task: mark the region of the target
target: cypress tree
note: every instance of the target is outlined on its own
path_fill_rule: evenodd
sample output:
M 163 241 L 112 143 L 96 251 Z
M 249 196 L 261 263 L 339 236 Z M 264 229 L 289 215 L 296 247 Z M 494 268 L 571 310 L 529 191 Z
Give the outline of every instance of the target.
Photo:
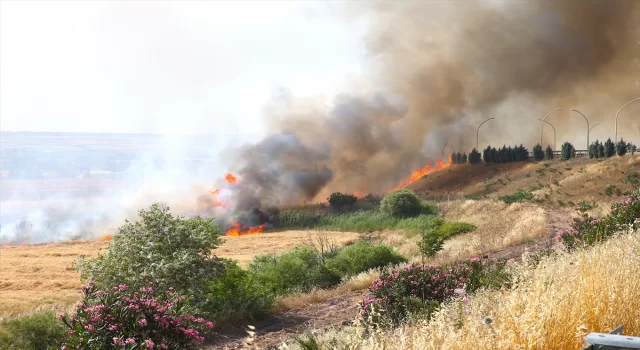
M 552 149 L 549 144 L 545 151 L 545 158 L 548 160 L 552 160 L 554 158 L 554 154 Z
M 545 155 L 543 150 L 540 144 L 537 144 L 533 149 L 533 157 L 535 161 L 540 161 L 544 160 Z
M 608 139 L 604 144 L 604 154 L 607 158 L 611 157 L 616 154 L 615 145 L 609 137 Z

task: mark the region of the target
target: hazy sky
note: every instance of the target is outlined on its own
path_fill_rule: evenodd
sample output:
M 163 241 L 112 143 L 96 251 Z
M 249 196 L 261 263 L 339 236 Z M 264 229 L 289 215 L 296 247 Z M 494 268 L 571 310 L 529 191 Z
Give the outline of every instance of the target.
M 261 109 L 277 87 L 286 87 L 296 96 L 323 95 L 330 99 L 350 77 L 358 76 L 363 56 L 362 38 L 366 24 L 346 23 L 334 17 L 339 2 L 197 1 L 190 2 L 148 1 L 127 2 L 107 1 L 2 1 L 0 5 L 0 129 L 4 131 L 124 132 L 261 134 L 263 130 Z

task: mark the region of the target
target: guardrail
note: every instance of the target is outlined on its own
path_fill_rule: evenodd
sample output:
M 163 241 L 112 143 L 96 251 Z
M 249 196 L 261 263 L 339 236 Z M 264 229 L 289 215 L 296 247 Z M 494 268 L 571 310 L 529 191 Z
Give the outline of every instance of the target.
M 588 156 L 588 150 L 575 150 L 575 155 L 576 159 L 578 157 Z M 562 152 L 560 151 L 553 151 L 554 157 L 555 158 L 560 158 L 562 154 Z M 533 152 L 529 152 L 529 159 L 533 159 Z
M 590 345 L 581 350 L 625 350 L 640 349 L 640 337 L 624 336 L 622 332 L 624 325 L 620 325 L 609 333 L 601 333 L 591 332 L 585 337 L 585 341 Z

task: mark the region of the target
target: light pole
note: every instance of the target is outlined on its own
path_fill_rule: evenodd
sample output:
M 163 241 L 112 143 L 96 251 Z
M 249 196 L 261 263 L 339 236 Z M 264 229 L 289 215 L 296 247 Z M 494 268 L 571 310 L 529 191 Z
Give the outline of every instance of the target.
M 575 112 L 576 112 L 583 116 L 583 117 L 587 123 L 587 131 L 588 129 L 587 136 L 587 148 L 586 148 L 588 151 L 590 143 L 589 142 L 589 134 L 590 130 L 589 126 L 589 122 L 587 118 L 584 114 L 579 111 L 575 109 L 571 110 Z
M 620 112 L 624 107 L 633 102 L 636 101 L 640 100 L 640 97 L 632 100 L 623 105 L 620 109 L 616 114 L 615 123 L 615 141 L 617 144 L 617 124 L 618 116 Z
M 479 128 L 485 123 L 490 120 L 496 119 L 494 118 L 496 117 L 491 117 L 493 118 L 490 118 L 484 121 L 478 126 L 477 131 L 476 149 L 479 153 L 478 144 L 479 132 Z
M 554 132 L 554 152 L 556 149 L 556 130 L 555 128 L 550 122 L 542 120 L 543 119 L 537 119 L 540 120 L 543 122 L 548 124 L 553 128 Z M 541 146 L 542 148 L 542 143 Z
M 543 129 L 544 123 L 547 117 L 554 112 L 562 110 L 560 109 L 562 108 L 558 108 L 548 113 L 545 116 L 541 121 L 541 129 L 540 144 L 542 148 L 543 140 L 542 142 L 543 136 Z M 555 148 L 555 143 L 554 146 Z

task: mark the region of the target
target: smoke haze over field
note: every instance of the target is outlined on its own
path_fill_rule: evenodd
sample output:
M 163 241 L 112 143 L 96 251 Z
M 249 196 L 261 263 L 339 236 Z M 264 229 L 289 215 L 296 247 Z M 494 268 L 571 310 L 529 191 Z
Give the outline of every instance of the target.
M 126 178 L 123 192 L 107 192 L 87 221 L 73 214 L 78 206 L 57 217 L 83 222 L 115 222 L 153 201 L 162 200 L 185 213 L 196 211 L 254 225 L 261 215 L 255 210 L 324 199 L 333 191 L 383 193 L 417 169 L 454 150 L 469 152 L 475 145 L 476 127 L 486 118 L 497 117 L 480 130 L 479 147 L 523 144 L 530 149 L 539 141 L 540 125 L 536 120 L 557 107 L 564 110 L 547 118 L 558 130 L 558 142 L 571 141 L 579 150 L 586 147 L 586 123 L 573 107 L 587 115 L 592 126 L 591 140 L 613 137 L 613 118 L 619 106 L 640 94 L 636 57 L 640 57 L 640 3 L 633 0 L 538 1 L 382 2 L 304 4 L 247 2 L 99 4 L 53 6 L 42 3 L 24 11 L 31 24 L 3 8 L 2 53 L 2 116 L 14 130 L 40 124 L 55 128 L 90 128 L 99 120 L 108 131 L 217 132 L 225 139 L 208 150 L 211 157 L 221 156 L 219 169 L 204 165 L 197 173 L 185 171 L 182 161 L 156 166 L 144 161 Z M 640 144 L 640 102 L 626 108 L 619 119 L 619 136 Z M 225 210 L 214 208 L 215 199 L 210 194 L 226 169 L 241 178 L 239 184 L 224 186 L 219 198 L 231 204 Z M 58 53 L 21 51 L 24 41 L 45 40 L 67 39 L 57 46 L 43 41 L 35 48 L 63 48 Z M 40 28 L 35 23 L 49 20 L 54 9 L 60 16 L 74 14 L 73 21 L 61 19 Z M 167 141 L 166 148 L 182 154 L 176 147 L 185 140 Z M 261 136 L 240 139 L 233 136 L 241 131 Z M 268 90 L 283 86 L 267 104 Z M 552 144 L 552 131 L 546 128 L 544 144 Z M 7 33 L 27 33 L 24 39 Z M 52 57 L 46 64 L 32 61 Z
M 329 108 L 310 102 L 297 100 L 285 91 L 267 110 L 273 135 L 252 146 L 245 146 L 233 160 L 232 169 L 256 186 L 251 197 L 246 190 L 237 192 L 233 202 L 241 203 L 240 198 L 254 198 L 243 209 L 259 204 L 288 203 L 323 199 L 334 191 L 383 193 L 416 168 L 432 161 L 451 150 L 468 151 L 475 146 L 476 127 L 484 118 L 497 117 L 483 129 L 480 146 L 524 143 L 530 150 L 539 138 L 538 119 L 559 106 L 565 110 L 548 118 L 559 131 L 559 140 L 573 142 L 578 149 L 586 149 L 586 124 L 582 117 L 569 111 L 575 107 L 588 116 L 592 125 L 601 123 L 590 139 L 612 137 L 614 115 L 619 106 L 640 94 L 634 83 L 637 70 L 633 57 L 640 49 L 637 40 L 640 36 L 640 4 L 635 1 L 457 2 L 382 2 L 357 6 L 346 13 L 349 20 L 367 17 L 371 25 L 366 40 L 369 56 L 368 74 L 349 91 L 337 96 Z M 619 130 L 627 130 L 622 137 L 638 142 L 640 134 L 630 132 L 640 125 L 639 106 L 630 106 L 619 122 Z M 554 142 L 546 135 L 545 144 Z

